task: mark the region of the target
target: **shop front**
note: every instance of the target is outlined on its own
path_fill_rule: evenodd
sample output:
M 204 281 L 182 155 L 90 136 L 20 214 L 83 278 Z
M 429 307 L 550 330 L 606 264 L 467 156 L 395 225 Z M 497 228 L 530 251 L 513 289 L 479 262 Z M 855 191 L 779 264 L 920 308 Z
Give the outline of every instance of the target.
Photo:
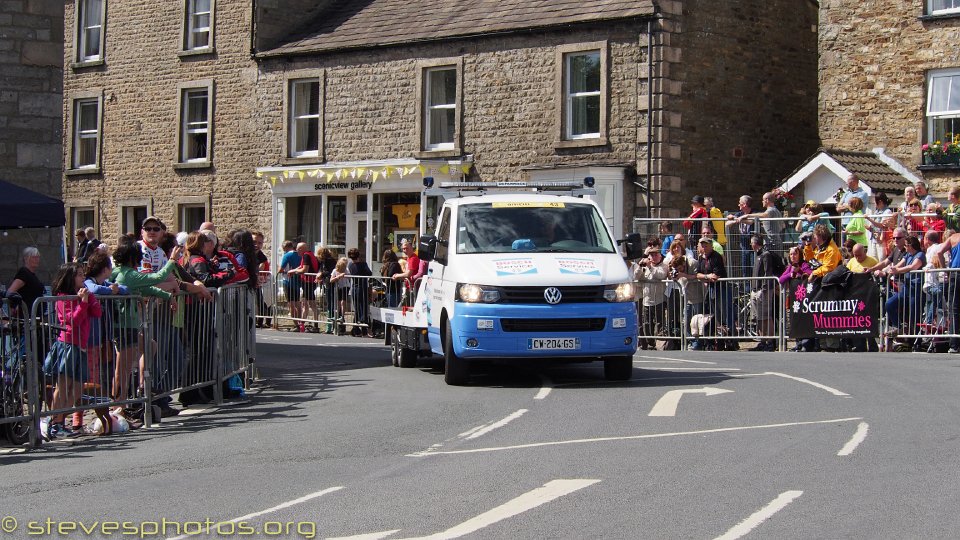
M 272 193 L 272 238 L 271 265 L 275 269 L 282 254 L 281 246 L 284 241 L 306 242 L 315 253 L 319 246 L 329 247 L 339 258 L 352 248 L 358 248 L 374 270 L 378 273 L 383 252 L 387 249 L 398 251 L 402 239 L 415 241 L 421 234 L 432 231 L 439 202 L 435 197 L 423 197 L 423 177 L 432 177 L 437 181 L 461 181 L 472 164 L 468 162 L 405 159 L 286 167 L 264 167 L 256 171 L 256 177 L 268 185 Z

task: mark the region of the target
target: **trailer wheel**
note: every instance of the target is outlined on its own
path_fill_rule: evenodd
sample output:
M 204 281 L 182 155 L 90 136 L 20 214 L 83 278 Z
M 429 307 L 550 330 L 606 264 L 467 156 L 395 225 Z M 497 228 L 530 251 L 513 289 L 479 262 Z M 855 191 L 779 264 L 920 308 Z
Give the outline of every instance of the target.
M 398 328 L 394 326 L 391 329 L 391 348 L 393 365 L 402 368 L 414 368 L 417 364 L 417 352 L 404 347 L 401 342 Z
M 445 371 L 445 382 L 449 385 L 462 386 L 468 384 L 470 375 L 469 364 L 467 360 L 457 357 L 454 351 L 452 329 L 449 320 L 445 322 L 443 347 Z
M 619 356 L 604 359 L 604 375 L 606 380 L 617 381 L 631 380 L 633 368 L 633 360 L 632 356 Z

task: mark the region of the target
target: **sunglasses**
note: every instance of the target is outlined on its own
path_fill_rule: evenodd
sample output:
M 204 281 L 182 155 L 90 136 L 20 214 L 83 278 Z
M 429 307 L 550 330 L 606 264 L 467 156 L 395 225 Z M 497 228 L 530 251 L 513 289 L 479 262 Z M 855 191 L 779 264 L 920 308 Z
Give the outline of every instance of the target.
M 144 231 L 151 232 L 160 232 L 162 229 L 159 227 L 144 227 L 142 228 Z

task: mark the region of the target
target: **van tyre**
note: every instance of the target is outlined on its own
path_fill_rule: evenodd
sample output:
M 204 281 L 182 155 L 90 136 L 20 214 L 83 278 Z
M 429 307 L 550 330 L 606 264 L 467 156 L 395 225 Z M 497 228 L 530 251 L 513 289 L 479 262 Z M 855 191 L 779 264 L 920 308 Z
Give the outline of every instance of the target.
M 417 356 L 416 351 L 411 350 L 403 346 L 400 339 L 400 333 L 398 328 L 394 326 L 391 329 L 391 353 L 393 365 L 402 368 L 412 368 L 416 367 L 417 361 Z
M 444 376 L 446 384 L 450 385 L 461 386 L 468 384 L 469 380 L 469 362 L 456 356 L 453 345 L 454 341 L 450 321 L 446 321 L 444 329 L 444 339 L 443 344 L 445 372 Z
M 630 380 L 632 376 L 633 366 L 633 356 L 619 356 L 604 359 L 604 375 L 606 380 L 615 381 L 621 381 Z

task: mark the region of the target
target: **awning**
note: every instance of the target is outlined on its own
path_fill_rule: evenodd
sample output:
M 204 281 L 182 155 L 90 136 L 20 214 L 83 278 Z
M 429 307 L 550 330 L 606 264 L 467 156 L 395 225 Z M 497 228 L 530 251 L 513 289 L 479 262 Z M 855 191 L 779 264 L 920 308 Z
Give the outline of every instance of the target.
M 0 180 L 0 229 L 42 228 L 53 227 L 62 227 L 66 224 L 64 205 L 62 201 L 4 181 Z

